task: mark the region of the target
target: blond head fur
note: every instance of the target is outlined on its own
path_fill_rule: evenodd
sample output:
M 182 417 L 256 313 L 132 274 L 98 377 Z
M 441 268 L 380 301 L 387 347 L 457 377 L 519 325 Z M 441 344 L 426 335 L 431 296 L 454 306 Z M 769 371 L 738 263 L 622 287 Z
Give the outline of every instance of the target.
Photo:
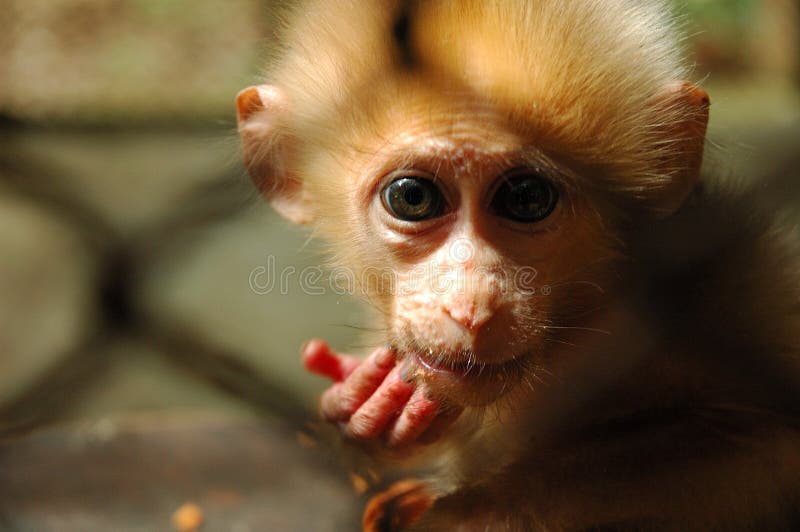
M 341 155 L 348 125 L 358 131 L 393 104 L 402 106 L 412 86 L 457 92 L 464 98 L 472 98 L 508 115 L 512 125 L 525 132 L 531 143 L 550 153 L 569 154 L 570 162 L 579 166 L 588 185 L 643 196 L 650 189 L 667 186 L 672 176 L 686 169 L 662 161 L 674 158 L 685 137 L 683 124 L 693 119 L 694 108 L 682 105 L 680 93 L 673 86 L 688 75 L 669 2 L 658 0 L 512 0 L 485 2 L 479 0 L 410 2 L 395 1 L 379 2 L 314 0 L 287 14 L 281 51 L 266 73 L 267 81 L 292 93 L 292 110 L 285 122 L 290 132 Z M 410 22 L 407 46 L 414 52 L 415 68 L 407 69 L 399 65 L 393 26 L 402 9 L 407 9 Z M 326 179 L 312 174 L 301 176 L 306 180 Z

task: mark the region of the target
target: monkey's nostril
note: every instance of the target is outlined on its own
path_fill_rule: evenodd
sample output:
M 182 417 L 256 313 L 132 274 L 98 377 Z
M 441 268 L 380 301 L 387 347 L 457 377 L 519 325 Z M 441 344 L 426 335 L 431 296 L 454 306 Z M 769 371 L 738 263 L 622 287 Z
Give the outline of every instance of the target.
M 452 320 L 468 331 L 475 332 L 491 319 L 493 313 L 487 309 L 480 309 L 474 302 L 472 305 L 444 307 L 442 309 L 445 314 Z

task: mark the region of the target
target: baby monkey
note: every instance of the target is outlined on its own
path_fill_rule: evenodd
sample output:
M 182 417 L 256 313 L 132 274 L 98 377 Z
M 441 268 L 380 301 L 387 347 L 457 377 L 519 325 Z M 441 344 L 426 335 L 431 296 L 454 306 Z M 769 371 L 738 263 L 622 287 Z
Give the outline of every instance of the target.
M 364 298 L 377 310 L 383 345 L 363 359 L 336 353 L 321 340 L 310 341 L 302 351 L 305 367 L 334 381 L 319 403 L 322 415 L 375 456 L 419 474 L 374 498 L 363 519 L 367 530 L 559 531 L 586 530 L 789 530 L 800 521 L 800 284 L 793 244 L 773 213 L 758 213 L 758 191 L 700 177 L 710 102 L 704 91 L 690 83 L 667 0 L 439 0 L 413 1 L 315 0 L 289 11 L 267 84 L 243 90 L 236 103 L 246 165 L 257 186 L 280 214 L 296 223 L 309 224 L 330 246 L 332 263 L 350 268 Z

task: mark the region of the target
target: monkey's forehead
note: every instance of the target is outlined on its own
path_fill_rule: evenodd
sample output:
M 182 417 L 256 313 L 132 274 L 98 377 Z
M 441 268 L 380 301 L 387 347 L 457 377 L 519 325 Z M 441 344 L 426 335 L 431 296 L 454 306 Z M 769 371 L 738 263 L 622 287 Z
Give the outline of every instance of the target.
M 466 149 L 470 145 L 474 149 L 490 153 L 498 153 L 519 147 L 526 137 L 526 132 L 516 131 L 514 118 L 500 111 L 494 104 L 464 91 L 428 89 L 420 86 L 407 91 L 397 91 L 385 100 L 379 102 L 370 117 L 387 139 L 391 139 L 393 145 L 401 147 L 414 145 L 419 149 L 436 150 Z
M 571 169 L 564 167 L 562 153 L 571 153 L 572 145 L 562 139 L 546 119 L 532 121 L 504 108 L 496 102 L 476 95 L 470 91 L 439 82 L 436 78 L 421 79 L 406 78 L 379 85 L 366 96 L 353 103 L 353 108 L 330 120 L 336 127 L 309 128 L 328 153 L 341 160 L 342 156 L 351 155 L 360 174 L 368 167 L 375 171 L 405 167 L 427 168 L 431 170 L 445 169 L 449 165 L 469 164 L 476 172 L 484 164 L 494 169 L 527 166 L 546 168 L 560 175 L 572 174 Z

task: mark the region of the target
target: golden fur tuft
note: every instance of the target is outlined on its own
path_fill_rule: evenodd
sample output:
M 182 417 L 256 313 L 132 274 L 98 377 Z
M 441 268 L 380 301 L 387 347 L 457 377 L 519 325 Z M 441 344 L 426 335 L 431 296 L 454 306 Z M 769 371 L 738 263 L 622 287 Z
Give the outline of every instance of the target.
M 342 139 L 342 123 L 357 129 L 364 127 L 363 110 L 382 109 L 404 92 L 409 77 L 419 81 L 421 86 L 461 91 L 506 113 L 542 150 L 568 154 L 601 189 L 638 194 L 663 184 L 680 169 L 659 164 L 677 149 L 682 139 L 679 127 L 672 139 L 668 133 L 671 125 L 686 122 L 692 110 L 668 100 L 666 88 L 688 76 L 674 19 L 667 1 L 655 0 L 536 0 L 391 2 L 335 1 L 318 0 L 306 3 L 285 17 L 281 51 L 265 75 L 269 83 L 286 88 L 293 96 L 291 116 L 288 120 L 296 135 L 341 154 L 342 144 L 329 145 Z M 398 64 L 394 28 L 401 10 L 409 5 L 409 42 L 419 66 L 410 74 Z M 318 176 L 306 175 L 302 178 L 313 181 Z

